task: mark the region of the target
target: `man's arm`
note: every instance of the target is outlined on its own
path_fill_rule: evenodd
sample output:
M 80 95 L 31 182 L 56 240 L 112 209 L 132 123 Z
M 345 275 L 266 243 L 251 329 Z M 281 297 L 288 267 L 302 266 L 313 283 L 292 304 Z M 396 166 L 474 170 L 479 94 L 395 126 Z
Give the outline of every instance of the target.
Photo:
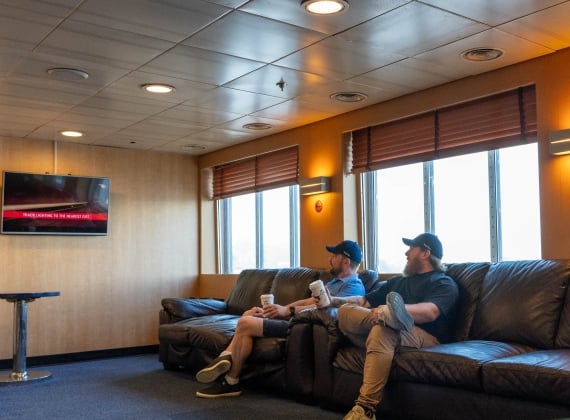
M 407 304 L 405 305 L 407 312 L 413 317 L 415 324 L 421 324 L 430 322 L 434 321 L 438 318 L 440 314 L 440 310 L 434 303 L 430 302 L 423 302 L 415 304 Z

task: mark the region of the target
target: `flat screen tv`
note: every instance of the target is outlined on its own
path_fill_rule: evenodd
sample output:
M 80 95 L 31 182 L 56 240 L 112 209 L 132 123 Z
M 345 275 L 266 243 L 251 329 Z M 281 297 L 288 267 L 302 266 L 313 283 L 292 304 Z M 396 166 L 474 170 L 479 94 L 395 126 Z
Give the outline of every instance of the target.
M 72 235 L 108 235 L 110 184 L 110 178 L 41 174 L 3 171 L 1 233 L 6 234 Z

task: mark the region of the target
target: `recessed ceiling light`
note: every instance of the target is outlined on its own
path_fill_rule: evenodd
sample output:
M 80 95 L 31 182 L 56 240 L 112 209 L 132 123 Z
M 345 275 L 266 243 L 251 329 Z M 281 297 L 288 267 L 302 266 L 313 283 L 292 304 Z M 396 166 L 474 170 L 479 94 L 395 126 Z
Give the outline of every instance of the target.
M 473 48 L 465 51 L 460 54 L 463 59 L 467 61 L 475 62 L 479 62 L 490 61 L 497 59 L 503 55 L 503 51 L 497 48 Z
M 70 130 L 60 131 L 61 135 L 62 135 L 66 137 L 75 137 L 75 138 L 84 136 L 83 135 L 83 133 L 78 131 Z
M 338 92 L 330 95 L 330 98 L 337 101 L 344 102 L 360 102 L 366 100 L 369 96 L 365 94 L 360 92 Z
M 146 91 L 152 93 L 170 93 L 176 90 L 175 89 L 172 85 L 162 84 L 153 83 L 151 84 L 145 84 L 140 87 Z
M 58 80 L 71 81 L 78 81 L 87 79 L 89 76 L 87 72 L 78 69 L 66 68 L 51 68 L 47 70 L 47 74 L 51 77 Z
M 301 6 L 308 12 L 312 14 L 323 15 L 338 13 L 348 8 L 348 2 L 343 0 L 301 0 Z
M 273 127 L 269 124 L 263 123 L 251 123 L 241 126 L 244 128 L 251 130 L 266 130 L 271 128 Z

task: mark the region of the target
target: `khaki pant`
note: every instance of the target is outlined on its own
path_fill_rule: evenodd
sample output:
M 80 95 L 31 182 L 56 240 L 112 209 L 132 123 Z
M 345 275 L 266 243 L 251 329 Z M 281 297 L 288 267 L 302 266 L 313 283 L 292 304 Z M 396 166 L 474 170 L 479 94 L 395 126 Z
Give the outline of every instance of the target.
M 356 345 L 367 348 L 363 374 L 363 380 L 356 403 L 363 406 L 374 410 L 381 400 L 383 391 L 388 380 L 395 351 L 400 347 L 420 348 L 440 344 L 436 338 L 415 325 L 411 332 L 397 331 L 378 323 L 375 316 L 371 313 L 370 309 L 355 305 L 347 304 L 338 309 L 339 329 Z

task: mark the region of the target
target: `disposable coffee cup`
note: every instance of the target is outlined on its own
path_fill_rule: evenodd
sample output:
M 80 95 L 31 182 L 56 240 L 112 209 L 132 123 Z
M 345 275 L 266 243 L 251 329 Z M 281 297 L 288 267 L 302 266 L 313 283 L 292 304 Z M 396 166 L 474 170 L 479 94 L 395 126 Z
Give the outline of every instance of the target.
M 325 289 L 324 283 L 320 280 L 316 280 L 309 285 L 311 292 L 312 296 L 319 299 L 319 306 L 324 307 L 329 306 L 331 302 L 330 303 L 329 297 Z
M 261 304 L 262 307 L 265 307 L 266 305 L 273 304 L 274 302 L 274 295 L 272 294 L 264 294 L 260 296 Z

